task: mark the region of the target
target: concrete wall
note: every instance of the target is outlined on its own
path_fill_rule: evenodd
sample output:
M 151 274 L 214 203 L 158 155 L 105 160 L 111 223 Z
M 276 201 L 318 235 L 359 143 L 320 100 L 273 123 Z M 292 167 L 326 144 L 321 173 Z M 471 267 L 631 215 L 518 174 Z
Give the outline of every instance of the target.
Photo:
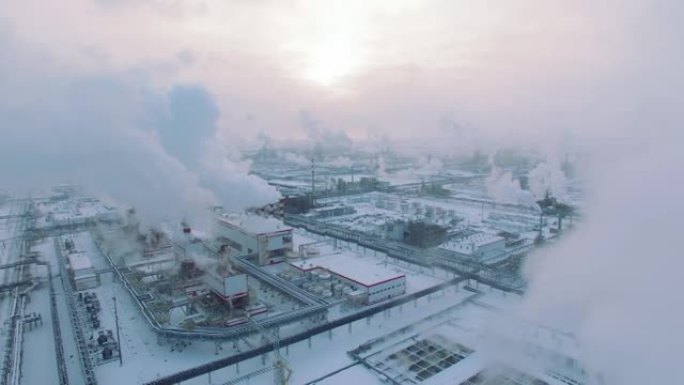
M 501 239 L 494 242 L 478 247 L 477 253 L 481 260 L 485 260 L 499 256 L 505 252 L 505 239 Z
M 91 289 L 95 288 L 99 286 L 99 281 L 97 275 L 93 273 L 94 274 L 82 275 L 73 278 L 73 282 L 75 291 L 79 291 Z
M 377 285 L 371 286 L 368 290 L 368 304 L 371 304 L 383 301 L 388 299 L 406 293 L 406 280 L 404 276 L 400 278 L 394 279 Z
M 222 277 L 214 273 L 208 273 L 203 276 L 203 282 L 215 293 L 228 298 L 236 296 L 241 296 L 248 292 L 247 282 L 247 278 L 245 274 L 239 274 L 227 277 Z

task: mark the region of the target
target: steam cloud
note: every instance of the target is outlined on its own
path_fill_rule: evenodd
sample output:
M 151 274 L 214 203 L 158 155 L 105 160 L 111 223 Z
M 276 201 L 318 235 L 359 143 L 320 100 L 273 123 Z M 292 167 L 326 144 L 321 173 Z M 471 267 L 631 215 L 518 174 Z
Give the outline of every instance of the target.
M 603 373 L 607 384 L 675 383 L 680 376 L 680 351 L 684 338 L 681 328 L 684 323 L 684 313 L 677 295 L 681 287 L 681 274 L 684 264 L 679 247 L 681 220 L 684 216 L 684 206 L 680 201 L 684 192 L 683 175 L 680 166 L 684 158 L 676 147 L 661 145 L 656 154 L 646 154 L 597 172 L 595 196 L 588 209 L 586 221 L 557 246 L 534 255 L 528 267 L 531 282 L 524 304 L 517 311 L 527 317 L 576 333 L 581 341 L 584 361 L 591 371 Z
M 326 152 L 343 151 L 347 151 L 352 145 L 352 141 L 343 130 L 334 130 L 326 126 L 321 120 L 317 119 L 307 110 L 300 110 L 300 123 L 308 139 L 317 147 Z
M 102 73 L 84 76 L 45 66 L 45 60 L 19 48 L 11 35 L 5 34 L 0 40 L 0 47 L 6 59 L 0 69 L 0 77 L 8 80 L 0 91 L 0 116 L 3 120 L 2 137 L 0 144 L 0 179 L 4 185 L 23 191 L 46 188 L 58 183 L 76 183 L 97 194 L 104 195 L 121 204 L 135 206 L 145 220 L 158 221 L 203 216 L 208 205 L 221 204 L 231 209 L 272 202 L 279 194 L 263 180 L 248 174 L 249 164 L 230 162 L 226 152 L 218 143 L 216 122 L 219 112 L 210 94 L 199 86 L 176 86 L 167 94 L 159 91 L 138 75 L 126 73 Z
M 230 155 L 220 143 L 217 127 L 217 120 L 219 116 L 219 110 L 211 95 L 203 87 L 183 85 L 174 87 L 169 94 L 169 116 L 162 119 L 158 125 L 160 140 L 169 153 L 178 158 L 186 167 L 197 175 L 202 186 L 209 189 L 216 194 L 221 205 L 232 211 L 244 209 L 245 207 L 263 205 L 277 200 L 280 196 L 276 189 L 259 177 L 249 174 L 250 163 L 236 159 L 231 160 Z
M 489 196 L 496 201 L 499 202 L 523 205 L 529 207 L 537 207 L 535 196 L 529 191 L 522 189 L 519 180 L 515 180 L 510 172 L 504 171 L 499 169 L 493 168 L 491 174 L 485 181 L 485 185 Z
M 344 156 L 339 156 L 330 161 L 330 165 L 336 167 L 350 167 L 353 165 L 353 161 L 348 157 Z
M 311 161 L 311 160 L 301 155 L 295 153 L 289 152 L 282 154 L 283 159 L 288 162 L 292 163 L 299 166 L 303 166 L 310 165 Z
M 557 162 L 556 163 L 548 162 L 543 162 L 536 166 L 529 174 L 529 187 L 535 198 L 542 199 L 548 191 L 553 197 L 563 201 L 567 199 L 568 192 L 567 179 Z

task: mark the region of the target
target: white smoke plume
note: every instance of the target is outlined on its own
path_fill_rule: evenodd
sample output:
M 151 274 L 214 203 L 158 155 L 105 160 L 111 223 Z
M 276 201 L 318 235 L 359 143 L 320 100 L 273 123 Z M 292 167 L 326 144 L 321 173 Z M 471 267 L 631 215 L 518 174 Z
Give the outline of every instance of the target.
M 684 213 L 681 197 L 684 193 L 684 174 L 680 166 L 684 160 L 677 146 L 662 146 L 658 150 L 602 169 L 595 178 L 595 194 L 587 210 L 584 223 L 558 245 L 534 254 L 529 264 L 530 286 L 524 303 L 518 311 L 526 317 L 576 333 L 581 341 L 583 361 L 592 371 L 602 373 L 608 385 L 625 385 L 651 383 L 677 383 L 680 376 L 680 350 L 684 343 L 684 335 L 681 331 L 684 315 L 678 295 L 681 287 L 681 272 L 684 268 L 680 250 L 681 224 Z
M 498 202 L 522 205 L 529 207 L 537 207 L 535 197 L 532 193 L 521 188 L 520 181 L 513 178 L 513 173 L 496 168 L 493 168 L 491 174 L 486 178 L 485 183 L 487 194 L 494 200 Z
M 528 175 L 529 190 L 533 193 L 535 198 L 539 199 L 543 199 L 546 193 L 549 192 L 554 197 L 562 201 L 566 200 L 568 196 L 568 185 L 567 178 L 557 162 L 542 162 L 535 167 Z
M 613 67 L 585 93 L 603 89 L 603 95 L 584 108 L 572 112 L 582 118 L 595 133 L 604 132 L 604 141 L 586 144 L 584 150 L 592 149 L 591 168 L 586 176 L 587 200 L 583 208 L 581 221 L 572 232 L 567 232 L 557 244 L 538 251 L 530 257 L 527 268 L 530 283 L 523 304 L 515 311 L 521 317 L 572 332 L 579 338 L 581 359 L 590 372 L 601 373 L 604 379 L 601 385 L 681 384 L 681 350 L 684 345 L 684 310 L 680 296 L 684 266 L 681 249 L 681 224 L 684 217 L 684 171 L 682 150 L 682 103 L 684 47 L 681 43 L 681 19 L 684 3 L 670 0 L 655 0 L 650 2 L 622 1 L 619 7 L 611 7 L 626 24 L 620 32 L 624 42 L 620 47 L 626 60 Z
M 277 192 L 262 180 L 247 174 L 247 166 L 229 161 L 225 150 L 218 146 L 216 122 L 219 113 L 209 93 L 197 86 L 176 86 L 168 93 L 151 86 L 141 74 L 102 71 L 96 74 L 77 75 L 48 64 L 49 60 L 19 48 L 10 34 L 0 39 L 0 47 L 6 59 L 0 67 L 0 78 L 8 80 L 0 91 L 0 116 L 3 121 L 0 145 L 0 181 L 17 192 L 48 188 L 54 184 L 67 182 L 81 185 L 91 192 L 106 197 L 123 206 L 135 206 L 144 221 L 156 222 L 204 216 L 209 205 L 221 204 L 236 209 L 247 205 L 267 203 L 277 198 Z
M 311 164 L 311 160 L 299 154 L 289 152 L 282 154 L 282 158 L 286 161 L 293 164 L 300 166 L 304 166 L 309 165 Z
M 353 165 L 353 161 L 348 157 L 344 156 L 339 156 L 330 161 L 329 164 L 334 167 L 350 167 Z
M 329 127 L 322 121 L 313 116 L 308 110 L 300 110 L 300 123 L 307 137 L 315 147 L 319 148 L 325 152 L 341 152 L 348 151 L 351 147 L 353 143 L 344 130 L 335 130 Z
M 276 189 L 259 177 L 249 174 L 250 163 L 239 159 L 239 152 L 229 153 L 222 142 L 217 125 L 219 110 L 210 94 L 203 87 L 183 85 L 174 87 L 169 94 L 169 115 L 157 125 L 161 142 L 170 154 L 174 155 L 198 176 L 201 184 L 215 193 L 219 204 L 230 211 L 238 211 L 251 206 L 260 206 L 276 201 L 280 196 Z

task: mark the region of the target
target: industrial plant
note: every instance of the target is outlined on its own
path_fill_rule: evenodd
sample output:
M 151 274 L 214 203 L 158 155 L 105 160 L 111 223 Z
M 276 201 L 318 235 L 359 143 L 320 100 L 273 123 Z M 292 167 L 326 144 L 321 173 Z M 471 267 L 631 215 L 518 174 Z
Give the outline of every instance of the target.
M 388 171 L 378 172 L 361 161 L 343 166 L 281 163 L 277 178 L 272 178 L 273 165 L 256 161 L 255 171 L 281 191 L 282 199 L 236 212 L 220 206 L 207 207 L 203 221 L 180 220 L 150 223 L 133 207 L 118 207 L 86 194 L 76 186 L 62 185 L 30 197 L 8 196 L 2 199 L 3 263 L 2 306 L 3 384 L 33 384 L 49 375 L 28 370 L 42 356 L 50 362 L 45 371 L 60 384 L 273 384 L 346 384 L 360 377 L 364 383 L 423 384 L 587 384 L 599 377 L 583 368 L 576 354 L 578 342 L 572 335 L 517 319 L 506 321 L 516 330 L 486 331 L 485 326 L 519 300 L 527 285 L 520 268 L 528 252 L 552 243 L 573 227 L 582 202 L 577 183 L 563 198 L 564 212 L 557 210 L 560 200 L 548 196 L 533 205 L 491 195 L 490 173 L 464 167 L 457 172 L 411 173 L 399 178 Z M 490 352 L 492 344 L 511 350 L 522 362 Z

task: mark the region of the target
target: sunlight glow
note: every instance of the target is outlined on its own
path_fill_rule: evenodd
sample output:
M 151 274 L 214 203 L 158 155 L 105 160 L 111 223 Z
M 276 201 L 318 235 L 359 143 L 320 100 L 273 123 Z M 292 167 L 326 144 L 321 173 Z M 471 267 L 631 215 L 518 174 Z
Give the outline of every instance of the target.
M 362 69 L 364 62 L 364 44 L 363 37 L 367 30 L 366 19 L 361 11 L 354 6 L 336 3 L 334 7 L 325 7 L 314 11 L 315 16 L 319 21 L 302 44 L 303 61 L 300 74 L 302 78 L 315 84 L 326 87 L 339 87 L 345 78 L 353 75 Z
M 312 50 L 309 60 L 309 67 L 304 70 L 303 77 L 307 80 L 320 85 L 330 87 L 338 85 L 346 77 L 353 74 L 361 66 L 361 61 L 359 53 L 351 43 L 340 36 Z

